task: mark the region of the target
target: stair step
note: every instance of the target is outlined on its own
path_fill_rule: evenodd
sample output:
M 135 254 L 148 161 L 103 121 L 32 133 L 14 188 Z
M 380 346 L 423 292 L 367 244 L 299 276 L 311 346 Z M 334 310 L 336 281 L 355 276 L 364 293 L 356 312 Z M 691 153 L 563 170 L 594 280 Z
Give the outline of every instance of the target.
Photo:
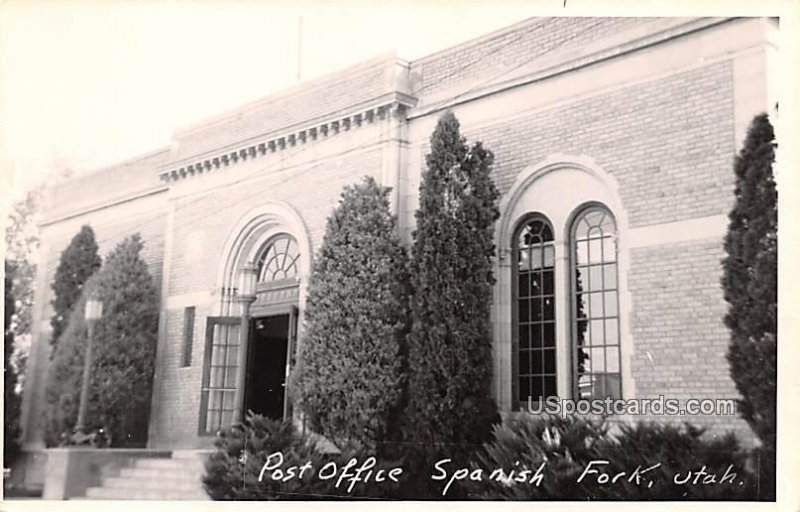
M 163 469 L 188 470 L 194 470 L 198 469 L 202 470 L 204 466 L 203 461 L 190 459 L 140 459 L 136 461 L 136 467 L 143 468 Z
M 157 479 L 146 477 L 137 477 L 122 476 L 118 477 L 111 477 L 104 479 L 102 487 L 115 488 L 154 489 L 169 491 L 170 490 L 193 491 L 201 488 L 202 484 L 199 476 L 194 476 L 186 478 L 161 478 Z
M 205 501 L 209 500 L 208 496 L 200 490 L 189 491 L 179 490 L 144 489 L 122 488 L 93 487 L 86 490 L 86 499 L 125 500 L 200 500 Z
M 201 468 L 196 471 L 187 471 L 183 469 L 152 468 L 142 467 L 128 467 L 120 470 L 119 477 L 145 479 L 168 480 L 184 480 L 199 481 L 204 472 Z

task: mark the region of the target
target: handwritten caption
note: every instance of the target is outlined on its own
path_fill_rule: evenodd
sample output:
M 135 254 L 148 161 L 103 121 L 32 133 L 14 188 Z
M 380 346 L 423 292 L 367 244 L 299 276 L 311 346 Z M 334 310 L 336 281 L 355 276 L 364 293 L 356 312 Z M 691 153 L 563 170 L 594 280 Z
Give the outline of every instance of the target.
M 335 480 L 335 488 L 351 493 L 359 485 L 379 485 L 389 483 L 399 483 L 405 468 L 398 466 L 378 469 L 376 457 L 369 457 L 361 461 L 354 457 L 343 465 L 330 461 L 316 469 L 310 460 L 301 465 L 286 465 L 283 452 L 274 452 L 268 456 L 259 474 L 258 481 L 288 482 L 297 479 L 316 478 L 322 481 Z M 469 467 L 453 467 L 453 460 L 446 458 L 438 461 L 432 467 L 430 479 L 442 483 L 442 496 L 446 496 L 454 483 L 460 481 L 484 482 L 493 481 L 506 485 L 529 485 L 539 488 L 545 480 L 547 461 L 534 468 L 530 468 L 516 464 L 516 468 L 508 470 L 498 468 L 491 470 Z M 662 467 L 661 462 L 647 467 L 640 466 L 628 471 L 609 471 L 610 462 L 606 460 L 592 460 L 585 465 L 581 473 L 576 479 L 577 484 L 613 485 L 623 482 L 649 488 L 653 486 L 655 475 L 663 478 L 663 472 L 654 471 Z M 721 474 L 715 473 L 702 464 L 702 467 L 675 473 L 672 477 L 672 482 L 677 485 L 743 485 L 743 481 L 738 479 L 732 464 Z

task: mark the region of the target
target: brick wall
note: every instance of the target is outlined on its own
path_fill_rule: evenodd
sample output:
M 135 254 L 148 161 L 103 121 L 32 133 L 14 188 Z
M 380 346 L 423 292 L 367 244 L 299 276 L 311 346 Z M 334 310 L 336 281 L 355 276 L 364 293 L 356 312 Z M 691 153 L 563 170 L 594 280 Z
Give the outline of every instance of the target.
M 566 50 L 579 47 L 589 42 L 647 22 L 648 18 L 538 18 L 527 20 L 483 38 L 439 52 L 411 63 L 412 73 L 419 75 L 420 82 L 414 91 L 416 95 L 428 95 L 476 78 L 496 76 L 524 63 L 557 50 Z
M 508 191 L 519 173 L 526 167 L 557 153 L 589 156 L 617 179 L 622 200 L 628 212 L 630 228 L 728 212 L 732 201 L 731 188 L 733 181 L 731 165 L 734 152 L 733 125 L 733 92 L 730 61 L 719 63 L 621 89 L 614 92 L 539 111 L 512 121 L 501 122 L 476 130 L 464 125 L 463 130 L 469 139 L 483 141 L 495 154 L 494 178 L 502 194 Z
M 730 376 L 725 357 L 729 342 L 729 333 L 722 320 L 727 309 L 720 283 L 722 270 L 721 261 L 725 254 L 721 238 L 635 249 L 631 250 L 631 263 L 628 275 L 629 288 L 634 300 L 631 316 L 631 327 L 636 349 L 630 362 L 636 384 L 637 396 L 644 398 L 656 398 L 660 395 L 683 400 L 691 398 L 739 398 Z M 749 435 L 748 427 L 738 418 L 711 416 L 698 416 L 686 417 L 675 416 L 662 418 L 676 422 L 689 421 L 714 427 L 734 428 L 744 435 Z

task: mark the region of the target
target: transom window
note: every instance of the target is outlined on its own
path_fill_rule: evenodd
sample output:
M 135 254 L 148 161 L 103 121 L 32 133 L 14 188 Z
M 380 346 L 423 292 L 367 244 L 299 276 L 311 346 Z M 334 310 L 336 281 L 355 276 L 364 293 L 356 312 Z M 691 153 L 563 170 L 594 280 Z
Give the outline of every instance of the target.
M 555 315 L 555 258 L 553 230 L 548 220 L 536 215 L 521 225 L 515 238 L 516 283 L 517 355 L 517 395 L 521 402 L 537 401 L 552 395 L 556 395 L 556 338 Z
M 620 347 L 616 231 L 615 219 L 601 206 L 592 206 L 581 212 L 575 219 L 572 229 L 573 303 L 572 326 L 574 345 L 573 357 L 574 391 L 576 397 L 582 399 L 604 398 L 608 396 L 615 398 L 621 398 Z
M 280 281 L 297 277 L 298 273 L 298 262 L 300 254 L 297 242 L 293 237 L 287 234 L 281 234 L 270 240 L 262 251 L 257 261 L 258 273 L 258 282 L 265 282 Z

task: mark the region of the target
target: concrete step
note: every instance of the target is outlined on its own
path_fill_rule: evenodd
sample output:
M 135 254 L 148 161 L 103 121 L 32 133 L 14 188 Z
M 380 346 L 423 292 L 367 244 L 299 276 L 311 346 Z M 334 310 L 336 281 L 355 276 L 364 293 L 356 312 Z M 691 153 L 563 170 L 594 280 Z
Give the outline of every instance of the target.
M 111 488 L 105 487 L 95 487 L 87 489 L 86 498 L 91 499 L 114 500 L 193 500 L 208 501 L 209 499 L 205 493 L 199 490 L 188 491 L 184 490 L 141 489 L 127 488 Z
M 202 471 L 204 467 L 203 462 L 199 460 L 189 459 L 140 459 L 136 461 L 135 467 L 140 468 L 163 469 L 167 469 L 185 471 Z
M 204 473 L 203 469 L 189 471 L 182 469 L 156 468 L 140 467 L 134 466 L 132 467 L 124 468 L 120 470 L 119 477 L 134 478 L 144 478 L 160 480 L 187 480 L 198 481 Z
M 155 478 L 136 476 L 128 476 L 110 477 L 103 480 L 103 487 L 116 488 L 155 489 L 168 490 L 184 490 L 191 491 L 196 490 L 202 486 L 199 474 L 192 476 L 177 478 Z

